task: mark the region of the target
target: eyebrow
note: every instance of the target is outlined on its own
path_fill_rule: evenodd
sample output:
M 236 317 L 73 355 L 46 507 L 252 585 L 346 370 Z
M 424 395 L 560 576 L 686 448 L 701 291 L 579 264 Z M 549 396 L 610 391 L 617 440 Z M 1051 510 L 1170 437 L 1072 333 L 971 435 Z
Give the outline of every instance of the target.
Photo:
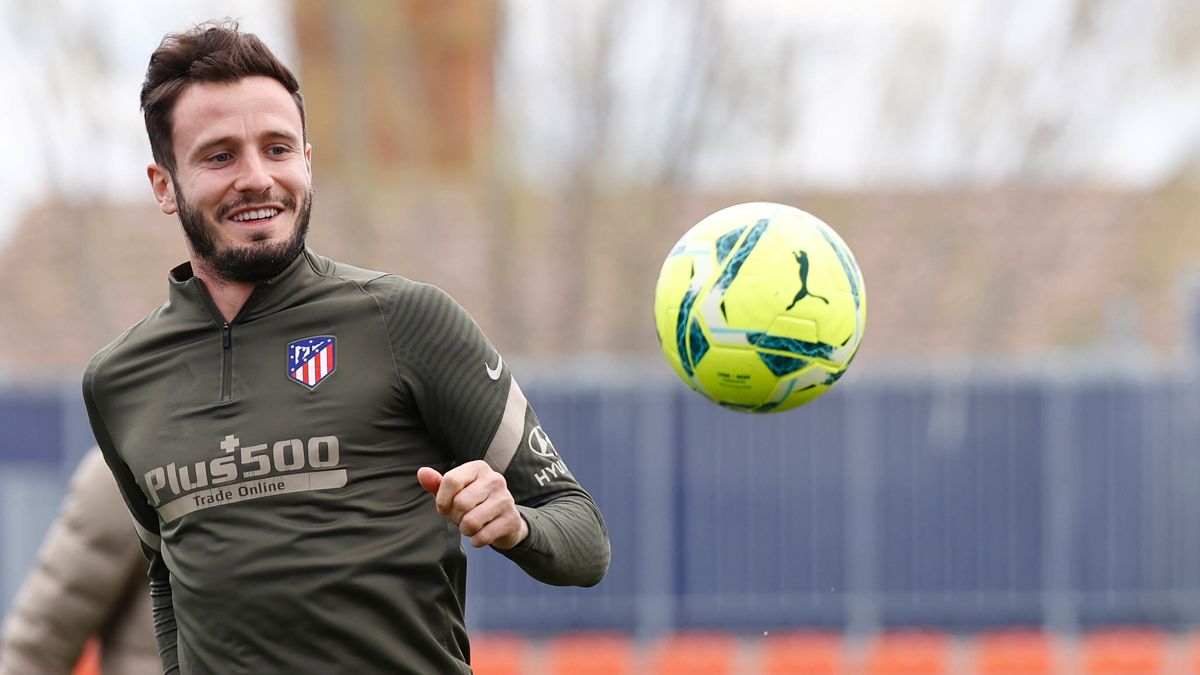
M 218 147 L 231 145 L 235 145 L 241 141 L 241 137 L 230 135 L 226 135 L 201 143 L 191 154 L 191 158 L 199 158 Z M 281 130 L 269 130 L 259 136 L 257 140 L 282 140 L 294 143 L 298 142 L 297 136 L 293 133 Z

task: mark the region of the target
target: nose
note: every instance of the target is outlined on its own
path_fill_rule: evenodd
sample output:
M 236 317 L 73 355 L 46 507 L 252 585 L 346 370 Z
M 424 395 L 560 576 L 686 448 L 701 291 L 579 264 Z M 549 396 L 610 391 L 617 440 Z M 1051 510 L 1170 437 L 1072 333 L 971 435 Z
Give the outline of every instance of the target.
M 264 192 L 272 186 L 273 181 L 262 158 L 256 155 L 252 154 L 244 157 L 237 177 L 234 184 L 234 189 L 240 192 Z

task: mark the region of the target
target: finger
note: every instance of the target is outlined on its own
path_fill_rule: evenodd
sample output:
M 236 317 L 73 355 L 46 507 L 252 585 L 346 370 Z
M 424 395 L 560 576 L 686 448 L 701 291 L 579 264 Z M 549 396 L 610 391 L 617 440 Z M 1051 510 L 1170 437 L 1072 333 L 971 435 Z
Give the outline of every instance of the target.
M 465 515 L 481 506 L 496 492 L 496 481 L 485 479 L 477 479 L 464 488 L 454 497 L 447 517 L 457 525 L 461 524 Z
M 483 530 L 492 522 L 502 518 L 511 511 L 515 513 L 515 505 L 510 495 L 506 492 L 502 494 L 494 494 L 484 501 L 468 511 L 458 522 L 460 532 L 465 536 L 471 537 Z
M 481 548 L 485 546 L 496 544 L 503 548 L 511 548 L 512 544 L 504 545 L 504 543 L 517 537 L 520 531 L 522 519 L 519 513 L 514 509 L 510 512 L 506 512 L 500 517 L 493 519 L 484 527 L 469 538 L 469 543 L 476 548 Z
M 470 462 L 454 468 L 442 475 L 441 484 L 435 496 L 435 501 L 438 512 L 443 515 L 448 515 L 451 511 L 454 500 L 458 493 L 475 480 L 479 472 L 479 465 L 488 466 L 484 462 Z
M 437 471 L 429 467 L 422 467 L 418 469 L 417 476 L 418 481 L 422 488 L 431 494 L 436 495 L 442 482 L 442 475 Z
M 486 463 L 480 462 L 474 467 L 477 471 L 474 480 L 460 491 L 454 498 L 450 511 L 447 515 L 456 525 L 460 524 L 465 514 L 486 501 L 490 496 L 499 494 L 508 495 L 507 485 L 503 476 L 495 471 Z

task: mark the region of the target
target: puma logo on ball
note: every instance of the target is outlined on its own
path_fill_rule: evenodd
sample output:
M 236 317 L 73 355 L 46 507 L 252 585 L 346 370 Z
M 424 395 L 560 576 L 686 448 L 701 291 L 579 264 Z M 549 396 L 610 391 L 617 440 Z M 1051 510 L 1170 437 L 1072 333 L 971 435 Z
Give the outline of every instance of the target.
M 809 271 L 809 260 L 806 252 L 802 250 L 794 253 L 797 262 L 799 267 L 799 274 L 801 287 L 799 291 L 795 296 L 792 302 L 786 309 L 791 310 L 799 301 L 808 296 L 820 299 L 826 304 L 829 304 L 828 298 L 809 292 L 807 284 L 807 279 Z

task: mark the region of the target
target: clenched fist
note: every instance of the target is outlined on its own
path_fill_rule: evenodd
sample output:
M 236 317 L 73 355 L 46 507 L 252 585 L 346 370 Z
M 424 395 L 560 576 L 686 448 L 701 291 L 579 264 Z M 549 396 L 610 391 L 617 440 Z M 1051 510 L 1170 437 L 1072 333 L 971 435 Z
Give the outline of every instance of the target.
M 429 467 L 421 467 L 416 474 L 421 486 L 435 497 L 437 511 L 457 525 L 461 533 L 468 538 L 472 546 L 478 548 L 490 545 L 503 550 L 511 549 L 528 536 L 528 525 L 517 509 L 514 498 L 508 489 L 505 478 L 484 461 L 476 460 L 457 467 L 443 474 Z

